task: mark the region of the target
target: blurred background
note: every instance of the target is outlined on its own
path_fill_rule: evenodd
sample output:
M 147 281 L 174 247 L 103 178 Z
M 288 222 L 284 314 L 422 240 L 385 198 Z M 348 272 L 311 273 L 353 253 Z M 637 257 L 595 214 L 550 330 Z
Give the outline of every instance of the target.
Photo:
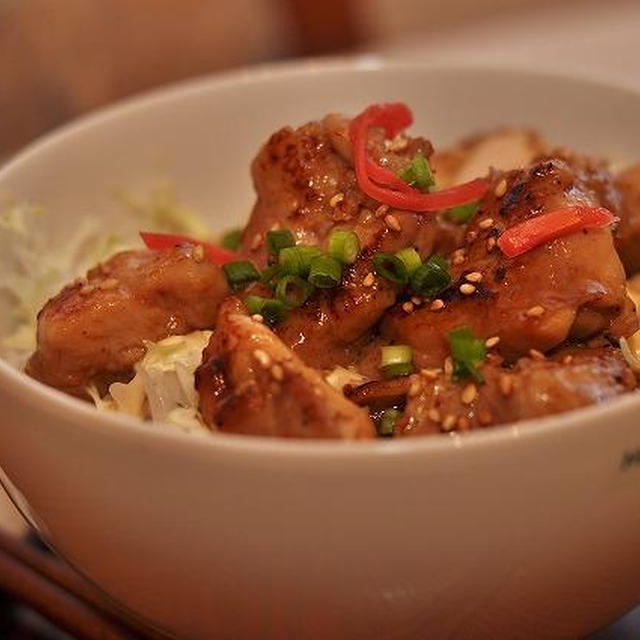
M 487 59 L 503 64 L 526 64 L 640 79 L 640 67 L 635 63 L 640 53 L 640 2 L 636 0 L 562 0 L 318 0 L 236 0 L 229 2 L 189 0 L 0 0 L 0 156 L 8 154 L 42 133 L 82 113 L 126 96 L 166 83 L 247 64 L 312 55 L 368 51 L 435 61 L 450 59 L 469 63 Z
M 374 52 L 385 56 L 438 63 L 493 64 L 580 73 L 640 85 L 640 0 L 445 0 L 236 0 L 229 2 L 193 0 L 0 0 L 0 161 L 45 132 L 81 114 L 124 97 L 171 82 L 250 64 L 308 56 Z M 29 638 L 70 638 L 51 629 L 32 611 L 0 591 L 0 638 L 14 640 Z M 637 611 L 598 636 L 597 640 L 617 640 L 640 637 L 640 615 Z M 26 528 L 0 490 L 0 531 L 16 537 L 25 535 Z

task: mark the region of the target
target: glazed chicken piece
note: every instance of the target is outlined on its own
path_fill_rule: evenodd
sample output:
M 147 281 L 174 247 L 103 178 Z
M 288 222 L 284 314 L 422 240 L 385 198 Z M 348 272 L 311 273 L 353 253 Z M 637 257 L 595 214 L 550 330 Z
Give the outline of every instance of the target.
M 350 229 L 358 235 L 363 250 L 356 263 L 346 270 L 342 286 L 331 292 L 317 294 L 302 308 L 291 312 L 277 328 L 278 334 L 306 363 L 321 369 L 351 361 L 360 341 L 378 321 L 385 310 L 395 302 L 396 290 L 389 282 L 378 279 L 371 286 L 366 277 L 373 271 L 372 256 L 378 250 L 395 251 L 412 244 L 426 257 L 434 250 L 450 251 L 460 242 L 463 231 L 459 226 L 438 221 L 435 216 L 392 210 L 367 197 L 358 187 L 352 162 L 347 119 L 333 115 L 320 122 L 312 122 L 297 129 L 285 128 L 275 133 L 261 150 L 251 166 L 258 199 L 243 235 L 241 253 L 263 268 L 267 264 L 266 232 L 274 227 L 290 229 L 299 243 L 324 246 L 332 229 Z M 391 143 L 384 141 L 381 131 L 371 133 L 371 156 L 394 171 L 406 167 L 416 152 L 429 156 L 433 150 L 429 142 L 419 138 L 402 138 Z
M 621 220 L 615 236 L 616 248 L 626 270 L 627 276 L 631 276 L 640 271 L 640 165 L 636 165 L 625 170 L 616 177 L 616 184 L 622 199 L 619 215 Z
M 450 148 L 439 150 L 432 155 L 431 162 L 439 187 L 444 188 L 456 185 L 486 174 L 492 169 L 506 171 L 525 167 L 529 165 L 537 158 L 550 151 L 546 141 L 534 130 L 511 128 L 504 128 L 469 138 Z
M 545 353 L 568 339 L 584 339 L 603 332 L 615 337 L 628 336 L 637 330 L 638 324 L 633 305 L 626 293 L 624 271 L 615 251 L 611 229 L 594 229 L 558 238 L 509 260 L 496 245 L 496 238 L 507 228 L 529 218 L 572 204 L 600 205 L 597 195 L 587 186 L 590 176 L 560 160 L 546 159 L 527 169 L 494 176 L 490 190 L 481 203 L 478 213 L 469 226 L 465 246 L 452 255 L 454 284 L 444 297 L 444 308 L 433 312 L 427 304 L 409 315 L 398 307 L 386 314 L 382 326 L 382 336 L 388 340 L 412 346 L 417 367 L 440 367 L 449 352 L 447 336 L 451 330 L 466 324 L 480 338 L 498 337 L 500 353 L 510 362 L 534 349 Z
M 132 375 L 133 365 L 145 354 L 144 340 L 156 341 L 171 335 L 185 334 L 194 330 L 212 328 L 219 305 L 228 292 L 226 280 L 219 267 L 201 258 L 191 245 L 169 250 L 155 251 L 124 251 L 89 272 L 85 280 L 70 284 L 44 306 L 38 315 L 37 349 L 27 364 L 26 372 L 38 380 L 72 394 L 84 396 L 87 385 L 94 383 L 101 387 L 117 380 L 128 380 Z
M 239 301 L 230 297 L 223 305 L 215 332 L 203 355 L 203 361 L 196 373 L 196 385 L 200 398 L 200 411 L 206 423 L 223 431 L 246 434 L 284 437 L 362 439 L 375 437 L 375 429 L 365 410 L 355 406 L 325 381 L 318 372 L 304 364 L 270 329 L 249 317 Z
M 506 368 L 497 363 L 487 363 L 481 368 L 486 383 L 482 385 L 462 381 L 457 383 L 444 373 L 412 376 L 409 384 L 411 391 L 404 413 L 395 426 L 395 435 L 423 435 L 441 432 L 460 431 L 552 415 L 607 401 L 636 387 L 636 378 L 619 350 L 613 347 L 577 348 L 561 350 L 551 359 L 520 358 L 512 368 Z
M 352 161 L 352 151 L 348 133 L 349 119 L 331 114 L 319 122 L 311 122 L 296 129 L 285 127 L 271 136 L 252 163 L 252 174 L 257 200 L 242 237 L 241 252 L 261 267 L 266 266 L 267 250 L 264 240 L 266 232 L 274 228 L 285 228 L 291 230 L 298 243 L 323 246 L 330 232 L 336 228 L 353 230 L 357 233 L 364 248 L 376 241 L 385 225 L 386 214 L 395 214 L 365 195 L 358 186 Z M 432 152 L 432 145 L 425 139 L 404 137 L 392 144 L 385 140 L 381 131 L 373 130 L 370 136 L 370 154 L 377 162 L 395 171 L 405 168 L 417 152 L 429 157 Z M 411 234 L 420 247 L 431 248 L 438 237 L 443 236 L 445 243 L 448 235 L 458 232 L 453 224 L 440 229 L 433 216 L 405 213 L 404 223 L 411 226 Z

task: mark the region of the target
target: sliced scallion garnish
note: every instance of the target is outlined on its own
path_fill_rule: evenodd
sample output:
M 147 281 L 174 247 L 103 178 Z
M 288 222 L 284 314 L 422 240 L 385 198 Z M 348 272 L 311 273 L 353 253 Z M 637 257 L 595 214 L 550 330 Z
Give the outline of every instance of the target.
M 381 355 L 380 368 L 384 376 L 389 378 L 407 375 L 414 372 L 413 357 L 413 352 L 411 347 L 407 345 L 393 345 L 381 347 Z
M 308 281 L 314 286 L 321 288 L 332 288 L 340 284 L 342 277 L 342 265 L 337 259 L 327 255 L 321 255 L 314 257 L 311 261 Z
M 241 241 L 242 229 L 236 229 L 228 231 L 224 234 L 221 240 L 221 246 L 232 251 L 238 251 Z
M 226 263 L 222 267 L 230 287 L 235 290 L 243 288 L 249 284 L 260 279 L 260 274 L 251 261 L 237 261 Z
M 375 270 L 377 274 L 397 284 L 406 285 L 409 280 L 409 275 L 405 263 L 394 254 L 382 252 L 379 252 L 374 255 L 373 260 Z
M 411 248 L 406 248 L 399 251 L 395 254 L 404 264 L 407 270 L 409 277 L 411 277 L 416 270 L 421 266 L 422 262 L 419 254 L 414 248 L 410 247 Z
M 465 379 L 472 378 L 479 383 L 484 383 L 484 378 L 477 368 L 485 361 L 487 349 L 485 341 L 475 337 L 469 327 L 464 326 L 449 332 L 448 337 L 451 354 L 454 364 L 454 370 L 453 374 L 455 379 Z
M 411 278 L 411 289 L 413 293 L 425 298 L 432 298 L 439 294 L 448 288 L 451 283 L 451 277 L 446 259 L 438 254 L 434 254 L 414 272 Z
M 399 177 L 405 182 L 411 186 L 416 188 L 424 192 L 428 192 L 431 188 L 435 186 L 435 180 L 428 159 L 422 153 L 418 152 L 413 158 L 409 167 L 400 172 Z
M 275 264 L 266 268 L 261 274 L 260 281 L 265 285 L 272 289 L 274 289 L 278 281 L 282 275 L 282 271 L 279 264 Z
M 275 294 L 276 298 L 288 306 L 293 308 L 303 305 L 313 292 L 313 285 L 297 276 L 292 275 L 288 275 L 281 278 L 278 282 L 275 289 Z
M 358 237 L 353 231 L 339 230 L 335 230 L 330 233 L 328 243 L 328 247 L 327 251 L 329 255 L 335 258 L 344 264 L 353 264 L 355 261 L 360 250 L 360 245 Z
M 259 296 L 251 295 L 245 299 L 245 305 L 250 315 L 258 314 L 262 316 L 265 322 L 272 325 L 276 324 L 285 318 L 287 310 L 287 306 L 282 301 L 271 298 L 264 298 Z
M 295 240 L 291 231 L 284 229 L 286 230 L 272 230 L 267 232 L 266 237 L 266 242 L 269 253 L 273 255 L 277 256 L 282 249 L 295 246 Z
M 445 214 L 448 219 L 458 224 L 466 224 L 473 218 L 477 211 L 479 206 L 479 202 L 472 202 L 467 204 L 461 205 L 448 209 Z
M 287 247 L 279 251 L 278 262 L 284 275 L 296 275 L 304 278 L 308 276 L 312 259 L 323 254 L 319 247 L 313 246 L 297 245 L 299 246 Z
M 386 409 L 383 413 L 380 419 L 378 430 L 378 435 L 381 437 L 392 437 L 393 435 L 395 424 L 402 414 L 401 410 L 395 409 Z

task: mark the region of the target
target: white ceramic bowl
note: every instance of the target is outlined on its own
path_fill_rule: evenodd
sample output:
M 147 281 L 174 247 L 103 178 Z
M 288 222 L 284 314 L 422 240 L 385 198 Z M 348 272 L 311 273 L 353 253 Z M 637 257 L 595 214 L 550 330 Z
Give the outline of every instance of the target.
M 569 638 L 597 627 L 640 600 L 640 464 L 640 396 L 526 425 L 498 428 L 457 438 L 441 437 L 353 444 L 280 441 L 223 435 L 200 438 L 158 429 L 123 417 L 96 414 L 90 407 L 42 386 L 0 361 L 0 465 L 26 499 L 42 532 L 58 551 L 124 605 L 185 638 L 444 639 Z M 625 160 L 640 160 L 640 93 L 582 80 L 491 69 L 445 69 L 384 65 L 371 58 L 353 62 L 305 63 L 220 76 L 154 93 L 93 115 L 32 145 L 0 172 L 0 192 L 29 197 L 49 209 L 39 232 L 48 236 L 51 249 L 60 249 L 86 212 L 101 217 L 106 231 L 124 223 L 122 209 L 112 200 L 112 187 L 142 189 L 159 173 L 172 176 L 182 197 L 207 215 L 215 229 L 245 220 L 253 198 L 248 172 L 249 160 L 271 131 L 284 124 L 299 124 L 333 110 L 354 113 L 373 101 L 404 100 L 415 109 L 416 129 L 442 144 L 474 131 L 506 124 L 531 124 L 561 143 Z M 8 269 L 12 246 L 0 232 L 0 268 Z

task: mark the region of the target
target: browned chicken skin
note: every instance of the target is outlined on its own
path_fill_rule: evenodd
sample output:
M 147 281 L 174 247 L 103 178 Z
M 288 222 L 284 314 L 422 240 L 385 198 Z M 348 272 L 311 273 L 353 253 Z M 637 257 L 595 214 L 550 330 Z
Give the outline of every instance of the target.
M 354 264 L 344 268 L 341 286 L 318 291 L 301 307 L 289 310 L 284 320 L 271 329 L 248 315 L 240 300 L 230 295 L 222 271 L 188 246 L 162 251 L 121 252 L 49 301 L 38 316 L 38 348 L 27 364 L 28 374 L 72 394 L 83 395 L 88 384 L 96 383 L 102 391 L 112 381 L 130 379 L 134 364 L 145 354 L 144 342 L 199 329 L 215 329 L 196 376 L 201 415 L 207 425 L 228 432 L 285 437 L 367 439 L 375 436 L 375 426 L 364 407 L 376 415 L 389 406 L 407 407 L 394 429 L 396 436 L 468 429 L 548 415 L 608 400 L 635 387 L 635 377 L 615 345 L 616 339 L 633 334 L 639 327 L 633 306 L 626 294 L 624 271 L 613 245 L 619 250 L 629 273 L 640 268 L 640 171 L 634 167 L 614 180 L 604 164 L 560 150 L 550 155 L 546 143 L 532 132 L 508 130 L 470 140 L 454 150 L 434 155 L 430 142 L 420 138 L 384 140 L 381 130 L 371 131 L 369 153 L 375 161 L 397 173 L 418 152 L 431 159 L 441 188 L 481 175 L 492 152 L 510 147 L 509 172 L 490 171 L 490 188 L 469 226 L 447 223 L 442 215 L 394 210 L 368 197 L 358 187 L 352 161 L 347 119 L 333 115 L 301 127 L 280 129 L 266 142 L 251 166 L 257 201 L 242 236 L 239 259 L 251 259 L 261 270 L 274 260 L 267 253 L 266 234 L 271 229 L 290 229 L 298 243 L 325 248 L 331 231 L 339 228 L 356 232 L 362 249 Z M 592 230 L 561 237 L 509 261 L 497 246 L 497 238 L 507 227 L 572 203 L 606 207 L 623 219 L 618 230 Z M 409 294 L 374 272 L 373 257 L 377 251 L 394 252 L 412 246 L 425 259 L 436 251 L 449 257 L 454 284 L 434 309 L 429 301 L 408 302 Z M 389 380 L 374 380 L 341 393 L 328 385 L 318 370 L 355 366 L 366 377 L 377 378 L 381 344 L 410 344 L 420 374 Z M 452 380 L 447 334 L 465 324 L 481 339 L 495 338 L 482 369 L 485 385 Z M 261 283 L 256 283 L 237 296 L 274 294 Z M 588 340 L 595 335 L 607 337 L 595 346 Z
M 619 213 L 620 217 L 620 224 L 616 233 L 616 248 L 629 277 L 640 271 L 640 164 L 627 169 L 616 177 L 616 186 L 620 193 L 622 202 Z
M 485 384 L 477 385 L 468 381 L 457 382 L 452 380 L 450 375 L 441 372 L 434 376 L 415 375 L 409 384 L 414 383 L 403 416 L 396 424 L 395 435 L 414 435 L 466 430 L 551 415 L 607 401 L 636 387 L 635 377 L 619 350 L 611 347 L 564 349 L 551 359 L 522 358 L 510 369 L 494 363 L 487 363 L 482 368 Z
M 462 238 L 462 229 L 458 226 L 441 222 L 434 216 L 390 209 L 368 198 L 358 187 L 352 162 L 347 120 L 339 116 L 329 116 L 322 121 L 309 123 L 297 129 L 285 128 L 275 133 L 261 150 L 252 165 L 252 174 L 258 198 L 243 236 L 241 252 L 263 267 L 267 261 L 267 252 L 264 240 L 266 232 L 273 228 L 289 228 L 300 243 L 324 246 L 329 233 L 335 228 L 352 230 L 358 235 L 363 251 L 355 264 L 346 270 L 342 286 L 336 290 L 318 294 L 301 309 L 293 310 L 276 329 L 282 340 L 308 364 L 322 369 L 351 362 L 356 358 L 360 341 L 396 300 L 396 289 L 387 281 L 378 279 L 372 284 L 367 284 L 367 275 L 373 271 L 372 257 L 375 251 L 396 251 L 411 244 L 427 257 L 434 249 L 445 251 L 453 249 Z M 371 153 L 388 167 L 405 167 L 416 152 L 421 152 L 428 157 L 433 149 L 429 142 L 419 138 L 409 138 L 389 149 L 379 133 L 373 136 Z
M 141 359 L 145 351 L 144 340 L 156 341 L 171 335 L 178 335 L 213 326 L 219 304 L 228 292 L 226 281 L 219 267 L 199 258 L 190 245 L 169 250 L 155 251 L 127 251 L 118 254 L 89 272 L 86 279 L 70 285 L 43 307 L 38 318 L 38 347 L 26 366 L 27 373 L 47 384 L 77 395 L 84 395 L 86 386 L 92 383 L 104 384 L 131 376 L 134 363 Z
M 206 423 L 223 431 L 246 434 L 287 437 L 361 439 L 375 437 L 374 427 L 366 412 L 345 399 L 343 395 L 328 385 L 317 371 L 307 366 L 284 345 L 275 334 L 262 324 L 251 319 L 236 299 L 230 298 L 222 306 L 217 328 L 203 356 L 203 362 L 196 374 L 196 385 L 200 398 L 200 410 Z
M 495 245 L 496 238 L 507 228 L 531 217 L 571 204 L 600 205 L 596 195 L 586 185 L 587 178 L 561 160 L 547 159 L 527 169 L 494 177 L 490 190 L 481 203 L 479 212 L 469 226 L 464 249 L 453 256 L 452 275 L 455 283 L 445 298 L 445 307 L 437 311 L 424 307 L 409 314 L 397 307 L 383 319 L 382 334 L 386 339 L 413 346 L 416 363 L 419 367 L 440 366 L 448 353 L 447 334 L 453 329 L 466 324 L 480 338 L 499 337 L 501 353 L 511 361 L 533 349 L 545 352 L 559 345 L 569 338 L 582 339 L 603 332 L 618 337 L 631 335 L 638 327 L 634 308 L 626 293 L 624 272 L 614 248 L 611 230 L 590 230 L 557 239 L 510 260 Z

